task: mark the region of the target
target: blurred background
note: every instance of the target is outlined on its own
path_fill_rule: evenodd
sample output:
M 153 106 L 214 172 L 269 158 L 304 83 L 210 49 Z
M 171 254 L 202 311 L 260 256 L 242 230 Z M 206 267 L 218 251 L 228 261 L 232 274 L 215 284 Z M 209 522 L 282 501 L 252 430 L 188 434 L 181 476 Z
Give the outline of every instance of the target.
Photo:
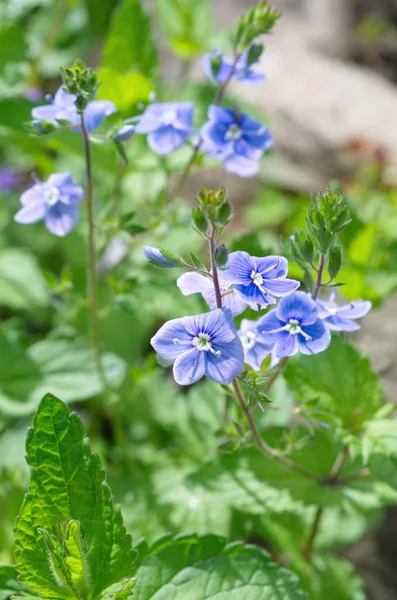
M 105 406 L 97 398 L 98 386 L 91 373 L 77 368 L 84 360 L 87 324 L 84 302 L 84 223 L 65 240 L 54 239 L 40 224 L 29 228 L 12 222 L 21 192 L 30 185 L 32 172 L 44 179 L 54 171 L 70 170 L 81 184 L 85 179 L 80 138 L 69 132 L 38 138 L 30 137 L 22 125 L 30 119 L 31 109 L 60 87 L 59 69 L 79 58 L 98 68 L 102 83 L 98 97 L 113 100 L 124 118 L 139 113 L 154 91 L 159 99 L 195 101 L 197 125 L 202 123 L 213 92 L 200 67 L 201 56 L 213 48 L 227 49 L 228 31 L 254 0 L 142 0 L 145 16 L 131 8 L 125 27 L 114 32 L 114 14 L 121 4 L 116 0 L 0 0 L 0 512 L 5 524 L 0 529 L 0 561 L 12 561 L 12 525 L 26 485 L 27 472 L 23 462 L 23 439 L 38 397 L 49 387 L 81 412 L 96 449 L 104 456 L 117 499 L 121 502 L 128 526 L 135 536 L 144 535 L 151 539 L 166 531 L 233 532 L 250 531 L 242 516 L 215 509 L 216 499 L 208 493 L 199 497 L 207 512 L 194 511 L 198 501 L 182 483 L 187 460 L 173 456 L 174 448 L 188 445 L 192 458 L 206 456 L 213 449 L 204 432 L 214 433 L 213 417 L 217 412 L 215 389 L 207 382 L 207 400 L 200 412 L 196 405 L 206 394 L 195 389 L 186 394 L 160 379 L 149 345 L 150 337 L 163 320 L 197 311 L 203 306 L 198 298 L 180 298 L 171 276 L 155 274 L 144 265 L 141 250 L 144 244 L 200 252 L 200 239 L 185 235 L 193 198 L 200 185 L 226 186 L 237 215 L 229 238 L 235 249 L 244 248 L 254 254 L 279 247 L 280 236 L 287 236 L 303 224 L 308 195 L 338 181 L 348 193 L 354 221 L 343 239 L 345 264 L 339 277 L 347 299 L 369 298 L 377 309 L 366 320 L 355 340 L 381 375 L 387 400 L 394 402 L 397 378 L 397 144 L 397 0 L 274 0 L 283 17 L 266 44 L 260 67 L 268 79 L 260 86 L 231 85 L 229 99 L 268 124 L 275 139 L 275 149 L 263 160 L 259 178 L 239 179 L 211 163 L 199 165 L 172 206 L 165 201 L 166 191 L 172 189 L 189 157 L 184 149 L 164 162 L 149 152 L 142 137 L 126 143 L 127 166 L 110 146 L 93 146 L 97 206 L 104 224 L 98 235 L 103 280 L 101 331 L 107 350 L 113 354 L 108 367 L 117 381 L 127 377 L 129 387 L 121 403 Z M 396 600 L 397 513 L 391 507 L 386 521 L 377 510 L 351 525 L 353 538 L 365 537 L 347 548 L 336 538 L 342 553 L 352 560 L 366 581 L 370 600 Z M 53 341 L 63 344 L 58 357 L 46 357 L 43 344 Z M 134 474 L 134 487 L 125 480 L 125 461 Z M 291 276 L 300 276 L 299 270 L 292 266 Z M 29 364 L 29 376 L 19 377 Z M 178 412 L 178 424 L 170 417 Z

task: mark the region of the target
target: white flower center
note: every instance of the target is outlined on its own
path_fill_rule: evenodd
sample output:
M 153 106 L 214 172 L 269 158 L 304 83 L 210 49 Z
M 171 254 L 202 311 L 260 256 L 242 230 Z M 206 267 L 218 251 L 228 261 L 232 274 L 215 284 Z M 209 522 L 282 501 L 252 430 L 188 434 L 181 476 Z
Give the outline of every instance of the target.
M 169 125 L 173 124 L 177 117 L 177 112 L 174 110 L 167 110 L 161 115 L 160 120 L 161 124 L 165 125 Z
M 253 281 L 253 283 L 259 287 L 263 284 L 263 278 L 261 274 L 255 271 L 252 271 L 250 276 Z
M 291 335 L 295 335 L 300 334 L 303 336 L 306 341 L 309 341 L 313 338 L 304 332 L 300 326 L 300 322 L 298 320 L 294 319 L 290 319 L 286 326 L 285 325 L 285 330 L 289 332 Z
M 221 355 L 221 351 L 215 351 L 212 346 L 211 342 L 211 338 L 208 334 L 204 333 L 200 333 L 195 337 L 193 338 L 192 342 L 193 346 L 195 346 L 198 351 L 208 351 L 218 357 Z
M 231 124 L 228 128 L 226 132 L 225 139 L 228 140 L 236 140 L 240 139 L 242 135 L 242 131 L 240 127 L 236 124 Z
M 256 341 L 256 336 L 254 332 L 246 332 L 240 337 L 241 341 L 244 348 L 249 349 L 250 349 L 255 345 Z
M 58 188 L 54 186 L 52 186 L 44 192 L 44 197 L 45 201 L 49 206 L 53 206 L 54 205 L 58 202 L 60 197 L 60 193 Z

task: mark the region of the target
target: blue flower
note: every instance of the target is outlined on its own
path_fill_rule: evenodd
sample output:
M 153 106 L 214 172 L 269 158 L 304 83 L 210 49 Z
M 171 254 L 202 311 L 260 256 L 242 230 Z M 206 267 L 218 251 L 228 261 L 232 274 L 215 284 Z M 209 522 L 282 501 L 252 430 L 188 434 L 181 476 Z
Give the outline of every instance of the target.
M 165 323 L 151 340 L 151 344 L 158 354 L 165 360 L 174 362 L 173 371 L 176 382 L 181 385 L 189 385 L 199 380 L 205 375 L 216 382 L 225 385 L 230 383 L 244 369 L 244 354 L 241 342 L 237 334 L 230 309 L 222 308 L 210 312 L 194 316 L 175 319 Z
M 244 114 L 217 106 L 211 105 L 208 112 L 209 120 L 201 129 L 202 150 L 210 156 L 223 161 L 225 169 L 242 177 L 251 177 L 259 172 L 259 161 L 262 156 L 272 145 L 273 141 L 269 130 L 259 122 Z
M 272 310 L 259 320 L 258 330 L 269 343 L 275 343 L 274 354 L 279 357 L 292 356 L 299 351 L 305 354 L 316 354 L 326 349 L 330 343 L 331 337 L 330 332 L 319 317 L 315 301 L 307 294 L 303 292 L 295 292 L 281 299 L 276 309 Z
M 83 199 L 84 195 L 84 191 L 74 180 L 69 173 L 61 173 L 51 175 L 46 183 L 38 182 L 22 194 L 21 199 L 22 207 L 14 218 L 18 223 L 27 224 L 35 223 L 44 219 L 45 224 L 48 230 L 55 235 L 62 237 L 68 234 L 78 222 L 80 210 L 79 204 Z
M 74 131 L 80 131 L 80 116 L 75 105 L 76 96 L 65 92 L 61 86 L 56 93 L 50 104 L 32 108 L 32 117 L 50 122 L 58 126 L 57 119 L 68 121 L 76 127 L 70 127 Z M 90 133 L 96 130 L 105 118 L 117 110 L 111 101 L 103 100 L 105 101 L 90 101 L 84 111 L 84 118 L 87 131 Z
M 233 285 L 233 289 L 237 291 L 246 304 L 252 308 L 257 309 L 258 305 L 263 307 L 268 305 L 276 303 L 274 296 L 283 296 L 292 292 L 298 288 L 300 284 L 298 281 L 285 278 L 288 271 L 288 261 L 282 256 L 252 257 L 246 252 L 241 251 L 230 253 L 226 267 L 228 267 L 223 272 L 223 277 L 226 282 Z
M 251 67 L 254 65 L 249 66 L 248 68 L 247 63 L 249 48 L 238 59 L 233 69 L 234 60 L 226 57 L 219 51 L 215 50 L 210 53 L 205 55 L 202 60 L 202 65 L 205 73 L 211 80 L 221 84 L 233 79 L 249 82 L 262 82 L 265 78 L 264 74 L 260 73 Z M 213 60 L 219 58 L 219 69 L 216 75 L 214 76 L 212 69 Z M 256 61 L 252 64 L 256 64 L 259 61 Z
M 178 287 L 185 296 L 196 293 L 201 293 L 208 306 L 212 309 L 217 307 L 216 297 L 212 277 L 192 272 L 182 274 L 177 281 Z M 223 306 L 229 308 L 233 316 L 239 315 L 246 309 L 247 305 L 238 292 L 227 282 L 223 279 L 223 271 L 218 271 L 218 275 Z
M 143 252 L 146 257 L 152 263 L 157 266 L 164 268 L 169 268 L 177 266 L 177 264 L 163 256 L 161 250 L 153 247 L 144 246 Z
M 319 317 L 323 320 L 324 324 L 331 330 L 340 331 L 354 331 L 360 329 L 360 327 L 354 320 L 365 316 L 370 310 L 372 306 L 371 302 L 360 300 L 342 305 L 338 305 L 335 301 L 336 295 L 336 290 L 332 290 L 328 301 L 317 300 L 317 305 Z
M 140 118 L 138 123 L 135 128 L 135 132 L 141 134 L 148 134 L 148 144 L 153 151 L 161 155 L 170 153 L 183 145 L 192 132 L 193 124 L 193 104 L 188 102 L 167 102 L 163 103 L 155 103 L 148 106 Z
M 15 169 L 11 167 L 5 166 L 0 168 L 0 192 L 9 192 L 13 191 L 19 187 L 21 183 L 21 174 Z
M 274 343 L 267 340 L 258 332 L 258 321 L 253 321 L 246 319 L 242 319 L 238 333 L 244 350 L 245 362 L 247 364 L 255 371 L 260 371 L 263 360 L 272 353 Z

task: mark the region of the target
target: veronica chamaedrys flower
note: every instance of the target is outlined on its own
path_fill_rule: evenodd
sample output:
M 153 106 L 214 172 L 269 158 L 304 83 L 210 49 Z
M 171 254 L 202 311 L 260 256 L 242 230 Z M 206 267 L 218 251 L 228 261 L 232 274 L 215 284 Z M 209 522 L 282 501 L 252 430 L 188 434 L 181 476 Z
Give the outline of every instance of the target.
M 196 293 L 201 293 L 208 306 L 212 309 L 216 308 L 217 304 L 213 281 L 211 277 L 202 275 L 198 273 L 190 272 L 180 276 L 177 281 L 177 285 L 182 293 L 186 296 Z M 218 275 L 223 306 L 229 308 L 233 316 L 239 315 L 246 309 L 247 305 L 238 293 L 234 290 L 232 286 L 223 279 L 223 272 L 218 270 Z
M 252 257 L 247 252 L 241 251 L 230 253 L 225 269 L 222 274 L 224 281 L 233 285 L 233 289 L 237 291 L 240 296 L 248 306 L 254 309 L 276 303 L 275 296 L 284 296 L 299 288 L 300 282 L 286 278 L 288 270 L 288 262 L 285 258 L 280 256 Z
M 305 354 L 316 354 L 326 349 L 330 343 L 331 337 L 330 332 L 319 317 L 316 303 L 309 295 L 303 292 L 294 292 L 281 299 L 276 309 L 272 310 L 259 320 L 258 330 L 268 342 L 275 344 L 274 352 L 277 357 L 285 357 L 294 355 L 299 351 Z
M 244 369 L 244 354 L 242 345 L 237 333 L 230 310 L 226 308 L 221 308 L 207 313 L 172 320 L 163 325 L 157 333 L 151 340 L 151 344 L 161 358 L 174 363 L 173 370 L 175 381 L 181 385 L 189 385 L 199 380 L 205 375 L 216 382 L 225 385 L 230 383 Z
M 143 253 L 148 260 L 153 264 L 160 267 L 165 268 L 171 268 L 179 265 L 163 256 L 160 249 L 152 247 L 144 246 Z
M 32 117 L 35 119 L 45 120 L 57 125 L 57 119 L 68 121 L 76 127 L 70 127 L 74 131 L 80 131 L 80 116 L 75 105 L 76 96 L 68 93 L 61 87 L 60 87 L 53 98 L 50 99 L 50 104 L 32 108 Z M 84 115 L 85 125 L 89 133 L 95 131 L 106 117 L 117 110 L 115 106 L 111 101 L 103 100 L 95 100 L 88 103 L 84 111 Z
M 243 113 L 223 108 L 215 105 L 210 105 L 208 112 L 209 121 L 201 128 L 200 134 L 202 142 L 201 149 L 210 156 L 216 159 L 222 160 L 225 169 L 242 177 L 251 177 L 259 172 L 259 161 L 262 156 L 273 144 L 273 140 L 268 129 L 258 121 Z
M 235 65 L 233 60 L 225 56 L 218 50 L 213 50 L 212 52 L 205 55 L 202 60 L 202 66 L 206 74 L 211 80 L 221 84 L 232 79 L 248 82 L 262 82 L 265 78 L 264 74 L 260 73 L 251 67 L 259 61 L 256 61 L 248 67 L 247 62 L 249 49 L 247 49 L 238 59 Z M 212 66 L 214 59 L 219 59 L 219 70 L 215 76 L 212 70 Z
M 47 229 L 55 235 L 62 237 L 68 234 L 74 228 L 78 221 L 80 212 L 79 204 L 83 199 L 84 195 L 84 191 L 74 180 L 68 172 L 51 175 L 46 182 L 37 182 L 30 188 L 23 193 L 20 199 L 22 207 L 14 218 L 18 223 L 29 224 L 44 220 Z
M 258 321 L 243 319 L 238 332 L 244 351 L 245 363 L 249 365 L 254 371 L 260 371 L 263 360 L 272 353 L 274 343 L 268 341 L 258 332 Z
M 324 323 L 329 329 L 337 331 L 354 331 L 360 329 L 360 326 L 354 320 L 365 316 L 370 310 L 372 306 L 371 302 L 360 300 L 347 303 L 339 306 L 335 301 L 337 293 L 336 290 L 332 290 L 328 301 L 316 299 L 319 317 L 323 320 Z
M 21 183 L 21 176 L 20 172 L 13 168 L 8 166 L 0 167 L 0 192 L 9 192 L 13 191 L 19 187 Z
M 192 132 L 193 124 L 193 104 L 189 102 L 167 102 L 163 103 L 153 103 L 146 108 L 135 127 L 135 133 L 142 134 L 148 134 L 148 146 L 155 152 L 162 155 L 172 152 L 183 145 Z

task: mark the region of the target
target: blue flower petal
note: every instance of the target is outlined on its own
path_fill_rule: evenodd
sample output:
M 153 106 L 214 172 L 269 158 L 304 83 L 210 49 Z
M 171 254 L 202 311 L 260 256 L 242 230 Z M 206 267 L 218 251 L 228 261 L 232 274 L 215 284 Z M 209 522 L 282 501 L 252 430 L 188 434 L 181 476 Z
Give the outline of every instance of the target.
M 34 107 L 32 110 L 32 119 L 38 119 L 48 121 L 52 123 L 56 124 L 56 118 L 59 111 L 59 108 L 53 105 L 43 105 L 45 106 Z
M 84 112 L 84 117 L 86 129 L 90 133 L 96 130 L 106 117 L 113 113 L 117 110 L 115 106 L 111 101 L 104 100 L 102 101 L 93 101 L 89 102 Z
M 223 279 L 231 284 L 239 284 L 248 285 L 252 283 L 251 273 L 255 270 L 255 263 L 252 258 L 247 252 L 241 251 L 237 251 L 229 254 L 226 269 L 222 272 Z
M 63 237 L 70 233 L 77 223 L 79 219 L 80 209 L 78 205 L 66 206 L 59 202 L 48 209 L 45 215 L 44 219 L 47 229 L 56 236 Z
M 196 350 L 198 349 L 194 348 L 180 355 L 175 361 L 173 370 L 175 381 L 180 385 L 191 385 L 203 377 L 205 373 L 205 356 L 206 352 Z
M 230 342 L 237 334 L 231 312 L 228 308 L 220 308 L 210 312 L 198 315 L 186 317 L 182 318 L 183 325 L 190 335 L 194 337 L 202 333 L 208 334 L 214 344 Z
M 275 344 L 275 352 L 276 356 L 280 358 L 292 356 L 298 352 L 300 348 L 297 337 L 299 336 L 290 334 L 288 332 L 284 332 L 283 339 L 279 341 Z
M 44 202 L 38 202 L 25 206 L 18 211 L 14 217 L 15 221 L 21 224 L 28 224 L 35 223 L 43 219 L 45 215 L 46 211 L 46 206 Z
M 188 272 L 180 276 L 177 281 L 177 285 L 184 296 L 189 295 L 197 293 L 206 293 L 211 292 L 215 293 L 212 279 L 201 274 L 192 272 Z
M 221 353 L 219 357 L 209 352 L 206 352 L 205 368 L 205 372 L 208 377 L 216 382 L 224 385 L 228 385 L 241 373 L 244 368 L 244 350 L 237 334 L 233 340 L 226 344 L 214 344 L 214 350 Z
M 248 285 L 241 285 L 239 284 L 234 286 L 236 290 L 246 303 L 249 306 L 253 309 L 256 310 L 258 306 L 265 307 L 271 304 L 277 303 L 273 296 L 272 296 L 265 291 L 263 291 L 256 285 L 252 282 Z
M 268 292 L 277 296 L 283 296 L 291 293 L 296 290 L 300 286 L 300 282 L 295 280 L 285 279 L 275 279 L 271 280 L 264 280 L 263 286 Z
M 233 111 L 224 108 L 217 105 L 210 105 L 208 112 L 208 116 L 209 120 L 217 123 L 225 128 L 234 123 L 235 123 L 235 117 Z
M 255 264 L 256 269 L 255 270 L 261 274 L 265 279 L 285 278 L 287 274 L 288 270 L 288 261 L 284 257 L 275 255 L 270 255 L 265 257 L 252 257 Z
M 297 320 L 300 325 L 308 325 L 315 322 L 318 316 L 316 303 L 314 301 L 309 295 L 303 292 L 293 292 L 293 293 L 283 297 L 280 302 L 276 310 L 278 318 L 286 323 L 291 319 Z
M 179 318 L 171 320 L 164 324 L 150 341 L 151 345 L 160 356 L 169 361 L 174 361 L 179 356 L 192 348 L 192 342 L 193 336 L 187 332 L 182 319 Z
M 233 173 L 243 178 L 248 177 L 252 177 L 258 174 L 260 170 L 260 166 L 257 159 L 248 158 L 238 155 L 232 155 L 224 158 L 224 167 L 227 172 Z
M 341 317 L 337 315 L 329 316 L 323 319 L 324 324 L 331 330 L 338 331 L 356 331 L 360 329 L 360 325 L 353 320 Z
M 169 125 L 160 128 L 148 135 L 148 144 L 153 151 L 161 155 L 167 154 L 176 150 L 184 144 L 188 136 L 187 132 L 176 130 L 173 126 Z
M 307 355 L 319 353 L 325 350 L 329 345 L 331 340 L 331 336 L 330 332 L 321 319 L 317 319 L 314 323 L 302 327 L 303 332 L 312 338 L 311 340 L 307 340 L 307 338 L 300 334 L 296 335 L 298 339 L 300 352 Z
M 372 304 L 368 301 L 358 300 L 344 305 L 339 307 L 337 314 L 341 317 L 349 319 L 356 319 L 364 317 L 372 308 Z
M 152 247 L 145 246 L 143 250 L 143 254 L 153 263 L 162 267 L 171 268 L 177 266 L 174 262 L 164 257 L 159 249 Z
M 260 334 L 262 335 L 265 342 L 272 343 L 283 340 L 285 336 L 286 331 L 275 331 L 283 328 L 286 323 L 278 318 L 276 309 L 269 312 L 262 317 L 258 322 L 257 328 Z

